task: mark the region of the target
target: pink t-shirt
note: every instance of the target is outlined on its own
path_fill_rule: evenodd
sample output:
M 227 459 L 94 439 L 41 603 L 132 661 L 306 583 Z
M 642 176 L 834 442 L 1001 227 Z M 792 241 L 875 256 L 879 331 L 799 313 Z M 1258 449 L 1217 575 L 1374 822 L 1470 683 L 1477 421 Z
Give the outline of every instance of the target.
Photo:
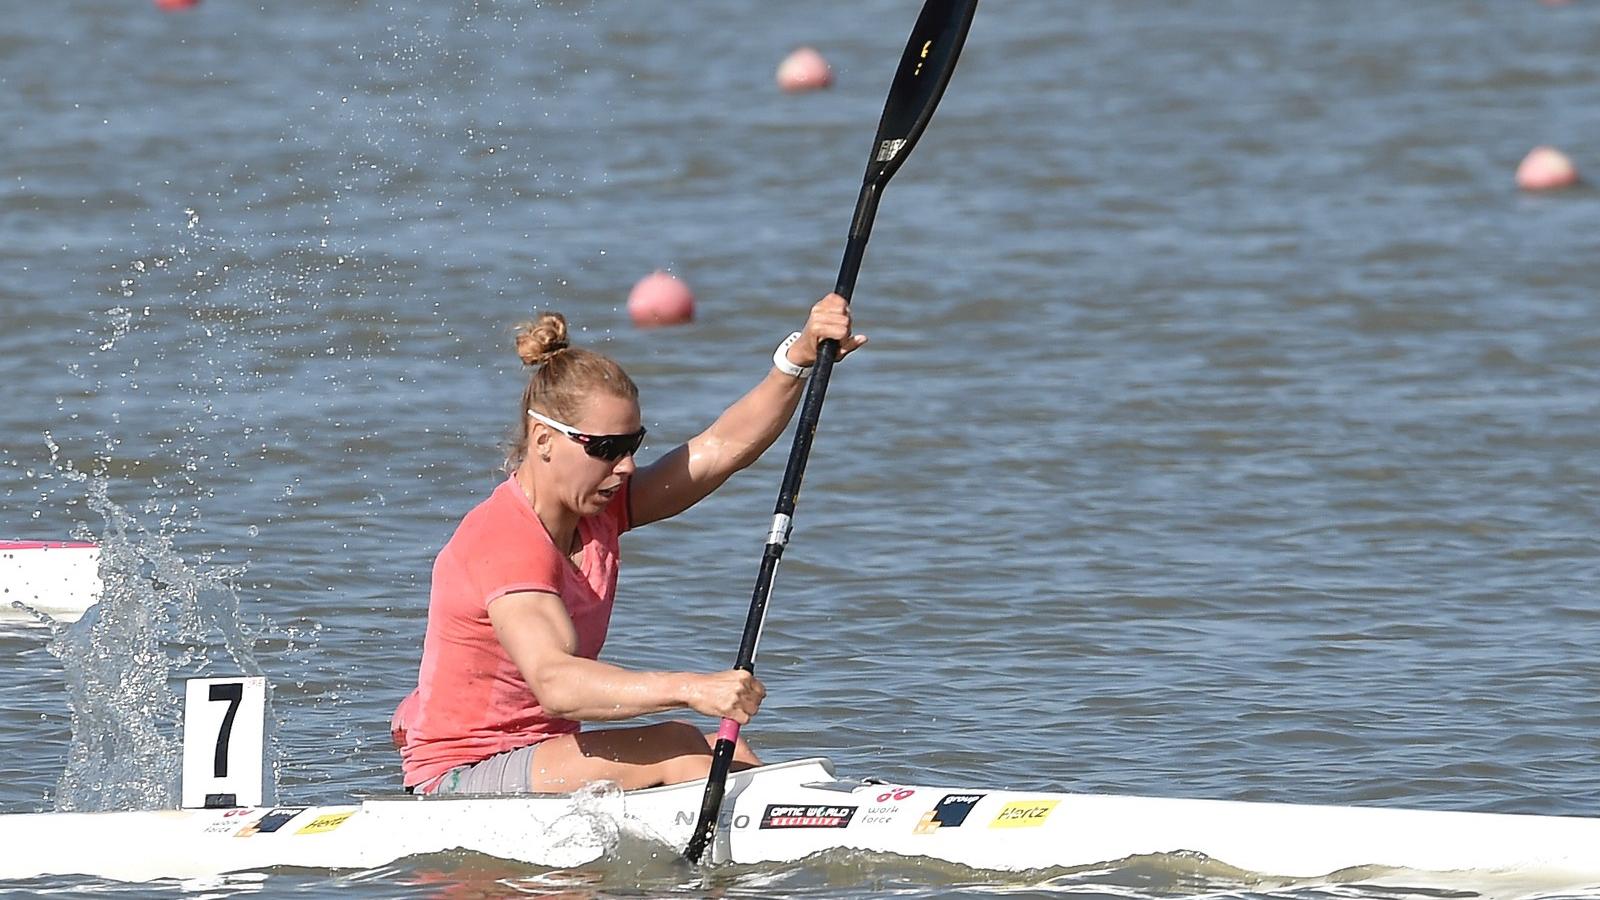
M 547 715 L 496 636 L 488 614 L 489 604 L 506 594 L 531 591 L 558 594 L 576 630 L 579 657 L 597 658 L 606 636 L 618 579 L 619 535 L 629 528 L 627 488 L 597 515 L 580 520 L 581 566 L 575 568 L 554 543 L 515 480 L 510 478 L 467 515 L 435 559 L 427 624 L 417 689 L 401 702 L 393 720 L 406 786 L 422 785 L 457 767 L 580 729 L 578 722 Z

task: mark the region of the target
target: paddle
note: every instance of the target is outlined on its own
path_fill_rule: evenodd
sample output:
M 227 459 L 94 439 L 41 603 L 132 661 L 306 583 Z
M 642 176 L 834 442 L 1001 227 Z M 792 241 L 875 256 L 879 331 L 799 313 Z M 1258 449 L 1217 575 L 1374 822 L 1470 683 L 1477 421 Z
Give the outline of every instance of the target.
M 906 158 L 925 129 L 947 85 L 970 26 L 978 0 L 927 0 L 915 24 L 890 89 L 856 206 L 835 290 L 848 300 L 852 295 L 882 190 Z M 793 514 L 839 344 L 828 339 L 823 341 L 808 385 L 742 637 L 735 668 L 752 672 L 775 572 L 790 535 Z M 719 729 L 698 821 L 683 856 L 696 864 L 714 835 L 740 728 L 737 722 L 724 718 Z

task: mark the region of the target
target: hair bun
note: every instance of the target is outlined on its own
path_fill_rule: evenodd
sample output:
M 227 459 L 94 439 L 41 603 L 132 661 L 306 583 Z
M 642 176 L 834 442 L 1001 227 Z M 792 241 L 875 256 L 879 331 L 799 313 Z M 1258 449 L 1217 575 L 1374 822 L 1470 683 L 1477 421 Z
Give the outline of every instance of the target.
M 557 312 L 542 312 L 536 320 L 519 323 L 515 329 L 515 348 L 524 365 L 535 366 L 545 364 L 554 354 L 571 347 L 565 317 Z

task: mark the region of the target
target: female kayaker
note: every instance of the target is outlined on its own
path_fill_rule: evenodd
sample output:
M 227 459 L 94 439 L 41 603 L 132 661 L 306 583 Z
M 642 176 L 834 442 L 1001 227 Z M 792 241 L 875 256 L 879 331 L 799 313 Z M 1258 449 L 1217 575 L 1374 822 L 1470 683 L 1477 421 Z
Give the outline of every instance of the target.
M 676 515 L 692 506 L 758 458 L 780 436 L 793 414 L 822 339 L 839 340 L 841 358 L 867 341 L 852 333 L 847 301 L 832 293 L 813 305 L 803 330 L 781 343 L 766 376 L 701 433 L 644 468 L 633 461 L 644 436 L 636 386 L 616 361 L 570 344 L 564 318 L 551 312 L 517 329 L 517 353 L 534 370 L 519 405 L 521 422 L 506 461 L 510 477 L 464 518 L 435 560 L 418 687 L 400 705 L 392 722 L 408 789 L 426 793 L 456 793 L 568 791 L 597 780 L 611 780 L 628 789 L 693 780 L 707 775 L 712 739 L 685 721 L 581 731 L 580 722 L 611 722 L 678 708 L 746 724 L 757 711 L 766 691 L 750 672 L 637 672 L 598 661 L 616 593 L 620 533 Z M 760 763 L 741 740 L 735 760 L 745 766 Z

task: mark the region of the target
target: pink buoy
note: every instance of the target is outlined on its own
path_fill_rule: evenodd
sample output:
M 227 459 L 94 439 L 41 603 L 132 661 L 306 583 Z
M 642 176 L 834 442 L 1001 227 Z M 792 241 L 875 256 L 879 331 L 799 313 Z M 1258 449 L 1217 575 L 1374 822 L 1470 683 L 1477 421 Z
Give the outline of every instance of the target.
M 155 6 L 160 10 L 169 12 L 185 10 L 195 7 L 199 5 L 200 0 L 154 0 Z
M 686 284 L 667 272 L 658 270 L 636 283 L 629 294 L 627 302 L 628 314 L 637 327 L 653 327 L 679 325 L 692 321 L 694 314 L 694 295 Z
M 800 47 L 788 55 L 782 62 L 776 72 L 777 83 L 783 91 L 793 93 L 825 89 L 833 83 L 832 70 L 825 58 L 812 47 Z
M 1579 181 L 1579 175 L 1572 161 L 1561 151 L 1549 146 L 1539 146 L 1530 151 L 1518 166 L 1515 177 L 1517 185 L 1523 190 L 1534 191 L 1556 190 L 1573 186 Z

